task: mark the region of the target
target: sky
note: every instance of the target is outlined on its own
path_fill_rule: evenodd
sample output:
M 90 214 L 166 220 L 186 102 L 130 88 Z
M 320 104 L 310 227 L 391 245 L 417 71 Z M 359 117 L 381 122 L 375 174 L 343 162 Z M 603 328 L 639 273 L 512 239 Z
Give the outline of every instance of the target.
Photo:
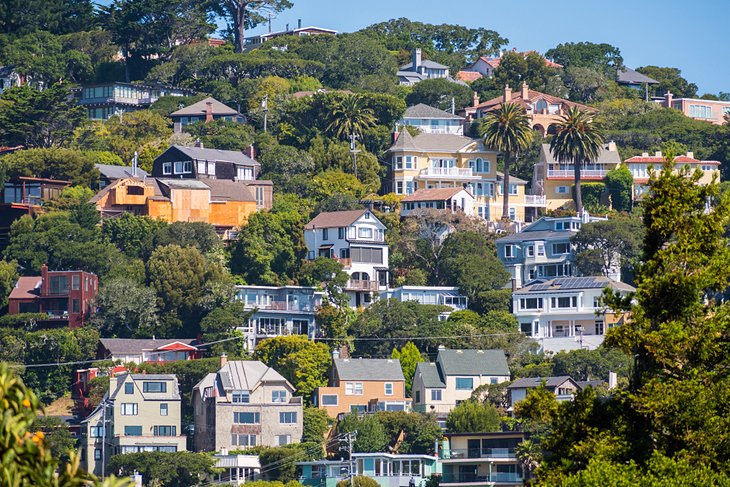
M 560 43 L 585 41 L 612 44 L 620 49 L 626 66 L 633 68 L 648 65 L 678 67 L 686 79 L 698 85 L 698 94 L 730 92 L 730 56 L 726 31 L 730 17 L 730 0 L 494 0 L 454 0 L 448 1 L 420 0 L 291 0 L 295 5 L 272 20 L 272 30 L 283 30 L 287 23 L 294 28 L 300 18 L 303 25 L 330 28 L 343 32 L 352 32 L 372 24 L 403 16 L 411 20 L 437 24 L 445 23 L 488 28 L 509 39 L 509 48 L 544 52 Z M 266 32 L 268 28 L 261 26 L 246 35 Z

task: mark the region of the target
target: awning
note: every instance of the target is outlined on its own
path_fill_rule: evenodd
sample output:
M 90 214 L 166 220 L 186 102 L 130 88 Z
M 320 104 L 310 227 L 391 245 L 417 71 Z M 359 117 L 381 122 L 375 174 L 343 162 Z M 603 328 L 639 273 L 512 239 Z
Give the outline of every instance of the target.
M 321 249 L 330 249 L 335 245 L 333 244 L 324 244 L 319 247 L 321 251 Z

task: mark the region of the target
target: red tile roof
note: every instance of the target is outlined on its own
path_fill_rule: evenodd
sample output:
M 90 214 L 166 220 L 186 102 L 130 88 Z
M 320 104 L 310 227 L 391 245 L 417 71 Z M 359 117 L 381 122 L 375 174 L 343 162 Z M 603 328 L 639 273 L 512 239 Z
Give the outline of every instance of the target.
M 455 76 L 456 79 L 467 82 L 472 82 L 482 78 L 482 74 L 478 72 L 474 71 L 462 71 L 457 72 Z
M 551 104 L 564 104 L 568 106 L 574 106 L 585 110 L 596 111 L 595 108 L 558 97 L 543 93 L 534 90 L 528 89 L 528 97 L 525 101 L 522 96 L 522 88 L 513 89 L 510 102 L 512 103 L 519 103 L 526 107 L 528 103 L 542 99 Z M 503 95 L 499 96 L 481 103 L 474 108 L 478 109 L 484 109 L 490 111 L 500 107 L 503 102 Z
M 641 163 L 662 164 L 665 160 L 664 156 L 645 156 L 635 156 L 625 160 L 624 163 Z M 706 160 L 708 161 L 699 160 L 695 158 L 684 155 L 675 157 L 673 162 L 678 163 L 695 164 L 720 165 L 720 161 Z
M 501 61 L 501 57 L 493 58 L 489 58 L 485 56 L 482 56 L 479 58 L 488 64 L 495 69 L 499 66 Z M 558 68 L 562 68 L 564 66 L 549 60 L 543 56 L 545 63 L 548 67 Z M 532 50 L 528 51 L 520 52 L 525 58 L 528 54 L 533 53 L 539 54 L 537 51 Z M 517 51 L 513 49 L 513 52 L 517 52 Z

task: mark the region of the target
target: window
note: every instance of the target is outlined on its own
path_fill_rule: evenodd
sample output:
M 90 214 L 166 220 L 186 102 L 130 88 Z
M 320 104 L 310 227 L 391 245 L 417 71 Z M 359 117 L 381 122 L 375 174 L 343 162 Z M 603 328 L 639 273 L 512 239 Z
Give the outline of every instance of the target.
M 345 249 L 340 249 L 340 258 L 343 259 L 349 259 L 350 257 L 350 249 L 348 248 L 343 248 Z
M 77 299 L 73 299 L 72 302 L 72 312 L 75 313 L 80 313 L 81 309 L 80 302 L 81 301 Z
M 72 275 L 72 290 L 79 290 L 80 288 L 80 283 L 81 277 L 79 274 L 76 274 Z
M 131 382 L 129 382 L 124 384 L 124 388 L 125 394 L 133 394 L 134 392 L 134 384 Z
M 571 297 L 559 297 L 555 298 L 555 297 L 551 298 L 551 308 L 577 308 L 577 299 L 576 295 Z
M 432 389 L 431 392 L 431 400 L 434 401 L 441 401 L 442 399 L 442 390 L 438 389 Z
M 346 387 L 345 394 L 348 395 L 362 395 L 363 393 L 363 384 L 360 382 L 348 382 L 346 383 Z
M 143 393 L 167 393 L 167 386 L 166 382 L 152 382 L 145 381 L 143 384 Z
M 295 412 L 280 412 L 279 416 L 279 420 L 280 424 L 296 424 L 297 420 L 297 413 Z
M 250 434 L 232 434 L 232 438 L 231 442 L 232 446 L 238 446 L 251 447 L 256 446 L 256 435 Z
M 137 415 L 138 413 L 138 404 L 136 403 L 122 403 L 121 406 L 121 414 L 124 415 Z
M 605 330 L 604 323 L 602 320 L 596 320 L 594 324 L 595 326 L 595 334 L 598 335 L 603 335 Z
M 689 116 L 695 118 L 712 118 L 712 107 L 708 105 L 689 105 Z
M 168 416 L 168 404 L 166 403 L 161 403 L 160 406 L 160 415 L 163 416 Z
M 265 189 L 262 187 L 257 187 L 259 186 L 255 187 L 255 197 L 257 206 L 262 206 L 264 205 L 265 193 Z
M 90 427 L 89 436 L 92 438 L 99 438 L 104 436 L 104 430 L 103 426 L 92 426 Z
M 569 187 L 567 186 L 558 186 L 555 188 L 555 192 L 558 194 L 567 194 L 569 191 Z
M 341 239 L 345 239 L 346 231 L 345 227 L 339 227 L 338 230 L 338 238 Z
M 570 245 L 569 243 L 565 242 L 563 243 L 556 243 L 552 245 L 554 255 L 565 254 L 569 254 L 571 250 Z
M 337 406 L 338 404 L 338 396 L 336 395 L 322 395 L 321 398 L 321 405 L 324 406 Z
M 322 231 L 322 239 L 324 240 L 328 240 L 328 228 L 323 228 Z
M 509 214 L 509 219 L 513 221 L 516 219 L 516 210 L 514 207 L 510 207 L 508 210 Z
M 359 413 L 364 413 L 368 410 L 366 405 L 351 405 L 350 408 L 350 412 L 358 414 Z
M 125 425 L 124 428 L 124 435 L 127 436 L 142 436 L 142 426 L 131 426 Z
M 239 424 L 260 424 L 260 412 L 234 412 L 234 423 Z
M 254 167 L 238 167 L 237 170 L 237 179 L 242 180 L 250 181 L 254 180 Z
M 408 195 L 412 194 L 415 191 L 416 187 L 416 183 L 413 181 L 406 181 L 406 189 L 405 193 Z
M 364 263 L 368 263 L 383 264 L 383 250 L 379 248 L 355 247 L 350 250 L 351 257 L 354 262 Z
M 413 163 L 415 158 L 412 156 L 405 156 L 405 168 L 408 169 L 412 169 L 413 167 Z
M 522 310 L 537 309 L 541 309 L 543 306 L 543 298 L 520 298 L 520 309 Z
M 537 255 L 539 256 L 543 256 L 545 255 L 545 251 L 544 244 L 540 243 L 538 243 L 537 245 L 536 243 L 537 251 Z
M 287 445 L 291 443 L 291 436 L 289 435 L 277 435 L 276 438 L 276 446 L 283 446 Z
M 416 403 L 420 403 L 420 391 L 416 391 L 415 394 L 415 401 Z
M 456 389 L 459 390 L 472 390 L 473 388 L 473 378 L 463 378 L 457 377 L 456 380 Z
M 232 392 L 232 403 L 249 403 L 250 399 L 250 392 L 247 390 L 237 390 Z
M 393 395 L 393 383 L 385 383 L 384 386 L 384 394 L 387 395 Z
M 171 175 L 172 173 L 172 163 L 170 162 L 166 162 L 162 164 L 162 171 L 163 175 Z
M 396 194 L 403 194 L 403 181 L 397 181 L 396 184 Z
M 94 459 L 98 461 L 99 459 L 100 461 L 102 457 L 101 454 L 101 449 L 97 448 L 94 451 Z
M 276 391 L 272 391 L 272 402 L 275 403 L 286 403 L 287 401 L 287 391 L 285 390 L 274 390 Z
M 68 276 L 64 275 L 58 276 L 50 276 L 50 293 L 56 295 L 67 294 L 69 289 L 69 281 Z
M 176 426 L 153 426 L 153 436 L 176 436 Z
M 527 245 L 525 249 L 526 249 L 526 255 L 529 257 L 533 257 L 534 255 L 534 246 L 532 245 Z
M 402 169 L 403 167 L 403 157 L 401 156 L 396 156 L 398 157 L 394 157 L 395 165 L 395 169 L 398 170 Z
M 509 245 L 505 245 L 504 252 L 505 259 L 506 258 L 513 258 L 514 256 L 514 249 L 513 245 L 507 244 Z
M 358 230 L 358 238 L 372 239 L 373 235 L 373 230 L 372 228 L 364 227 L 359 227 Z
M 516 184 L 510 184 L 509 187 L 509 195 L 518 195 L 518 185 Z

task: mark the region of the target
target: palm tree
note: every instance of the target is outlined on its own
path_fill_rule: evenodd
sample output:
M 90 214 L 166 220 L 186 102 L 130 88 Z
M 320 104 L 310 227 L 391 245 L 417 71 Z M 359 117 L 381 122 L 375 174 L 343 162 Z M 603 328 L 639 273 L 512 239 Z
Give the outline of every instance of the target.
M 501 107 L 488 113 L 481 123 L 480 130 L 483 136 L 485 145 L 504 153 L 504 170 L 503 205 L 502 220 L 509 220 L 509 176 L 511 157 L 526 149 L 529 145 L 534 133 L 530 127 L 530 122 L 525 109 L 522 105 L 510 103 L 503 103 Z
M 572 162 L 574 166 L 574 200 L 577 214 L 581 216 L 583 209 L 580 182 L 582 165 L 596 161 L 599 156 L 604 139 L 600 126 L 595 122 L 593 114 L 582 110 L 577 107 L 570 107 L 557 125 L 555 134 L 550 143 L 550 151 L 557 162 Z
M 531 475 L 540 465 L 542 461 L 542 451 L 540 446 L 537 442 L 530 440 L 525 440 L 516 445 L 515 452 L 516 456 L 522 466 L 523 472 L 523 477 L 527 477 L 527 474 Z
M 346 136 L 361 136 L 364 130 L 376 124 L 373 110 L 366 106 L 364 98 L 358 94 L 346 94 L 335 103 L 330 114 L 330 121 L 327 130 L 339 138 Z

